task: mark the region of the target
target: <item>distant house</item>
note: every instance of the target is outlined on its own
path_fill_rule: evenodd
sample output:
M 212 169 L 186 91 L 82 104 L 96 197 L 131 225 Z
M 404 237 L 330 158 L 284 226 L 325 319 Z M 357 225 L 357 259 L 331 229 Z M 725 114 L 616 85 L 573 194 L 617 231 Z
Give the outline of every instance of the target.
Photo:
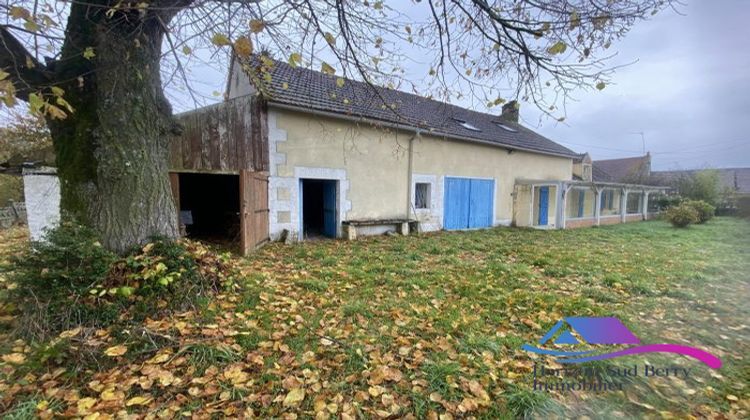
M 628 183 L 641 184 L 647 184 L 650 182 L 651 170 L 651 159 L 650 152 L 643 156 L 616 159 L 598 160 L 592 162 L 593 170 L 593 177 L 595 181 Z

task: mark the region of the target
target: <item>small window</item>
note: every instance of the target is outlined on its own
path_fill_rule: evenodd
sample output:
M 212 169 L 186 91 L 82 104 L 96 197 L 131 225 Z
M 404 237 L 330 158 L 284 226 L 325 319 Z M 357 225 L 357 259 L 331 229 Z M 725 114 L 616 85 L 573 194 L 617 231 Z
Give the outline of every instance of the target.
M 498 121 L 494 121 L 495 124 L 499 127 L 507 131 L 512 132 L 518 132 L 518 130 L 512 127 L 502 123 Z
M 430 208 L 430 190 L 431 184 L 427 183 L 416 183 L 415 190 L 415 207 L 418 209 L 426 209 Z
M 465 128 L 472 131 L 481 132 L 481 129 L 480 129 L 464 120 L 456 118 L 452 118 L 452 119 L 464 128 Z

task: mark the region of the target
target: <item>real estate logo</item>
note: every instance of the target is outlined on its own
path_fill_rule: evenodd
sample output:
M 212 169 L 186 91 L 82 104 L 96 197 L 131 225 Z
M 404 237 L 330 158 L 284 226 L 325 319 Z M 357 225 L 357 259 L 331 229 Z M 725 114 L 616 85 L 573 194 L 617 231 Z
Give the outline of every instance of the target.
M 640 345 L 640 341 L 617 317 L 566 317 L 555 324 L 538 342 L 538 346 L 525 344 L 521 347 L 527 351 L 539 354 L 554 356 L 557 363 L 565 364 L 578 363 L 601 360 L 646 353 L 672 353 L 684 355 L 697 359 L 713 369 L 721 368 L 722 363 L 719 358 L 707 352 L 693 347 L 669 343 Z M 593 344 L 616 345 L 636 345 L 616 351 L 600 353 L 595 350 L 577 351 L 563 351 L 555 349 L 546 349 L 542 347 L 551 341 L 556 345 L 576 345 Z M 573 333 L 574 331 L 581 339 L 577 338 Z

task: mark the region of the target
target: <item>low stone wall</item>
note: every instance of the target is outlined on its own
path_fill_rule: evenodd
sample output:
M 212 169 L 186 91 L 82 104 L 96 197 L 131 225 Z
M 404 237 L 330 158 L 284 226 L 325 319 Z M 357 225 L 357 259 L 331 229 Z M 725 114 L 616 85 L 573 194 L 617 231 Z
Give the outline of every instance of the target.
M 17 224 L 22 224 L 26 223 L 26 218 L 27 220 L 25 203 L 21 202 L 21 203 L 10 201 L 8 207 L 0 207 L 0 228 L 6 229 Z
M 631 222 L 643 221 L 643 215 L 641 214 L 627 214 L 625 220 L 626 223 Z
M 600 219 L 600 225 L 607 225 L 618 224 L 622 221 L 619 215 L 615 215 L 613 216 L 602 216 Z
M 584 219 L 580 219 L 566 220 L 565 225 L 566 228 L 578 228 L 594 226 L 596 225 L 596 218 L 586 218 Z

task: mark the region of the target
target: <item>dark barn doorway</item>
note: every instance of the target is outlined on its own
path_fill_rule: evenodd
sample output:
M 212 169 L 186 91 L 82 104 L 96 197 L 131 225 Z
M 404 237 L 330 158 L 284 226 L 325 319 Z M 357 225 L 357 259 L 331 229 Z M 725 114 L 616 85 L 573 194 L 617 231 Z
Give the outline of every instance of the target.
M 337 181 L 333 180 L 305 179 L 301 179 L 302 218 L 303 238 L 308 239 L 323 237 L 335 238 L 337 231 L 336 208 L 336 199 Z
M 239 175 L 191 173 L 179 173 L 179 191 L 180 223 L 185 226 L 187 237 L 198 239 L 217 244 L 233 246 L 239 243 L 241 231 L 240 226 L 240 196 Z

